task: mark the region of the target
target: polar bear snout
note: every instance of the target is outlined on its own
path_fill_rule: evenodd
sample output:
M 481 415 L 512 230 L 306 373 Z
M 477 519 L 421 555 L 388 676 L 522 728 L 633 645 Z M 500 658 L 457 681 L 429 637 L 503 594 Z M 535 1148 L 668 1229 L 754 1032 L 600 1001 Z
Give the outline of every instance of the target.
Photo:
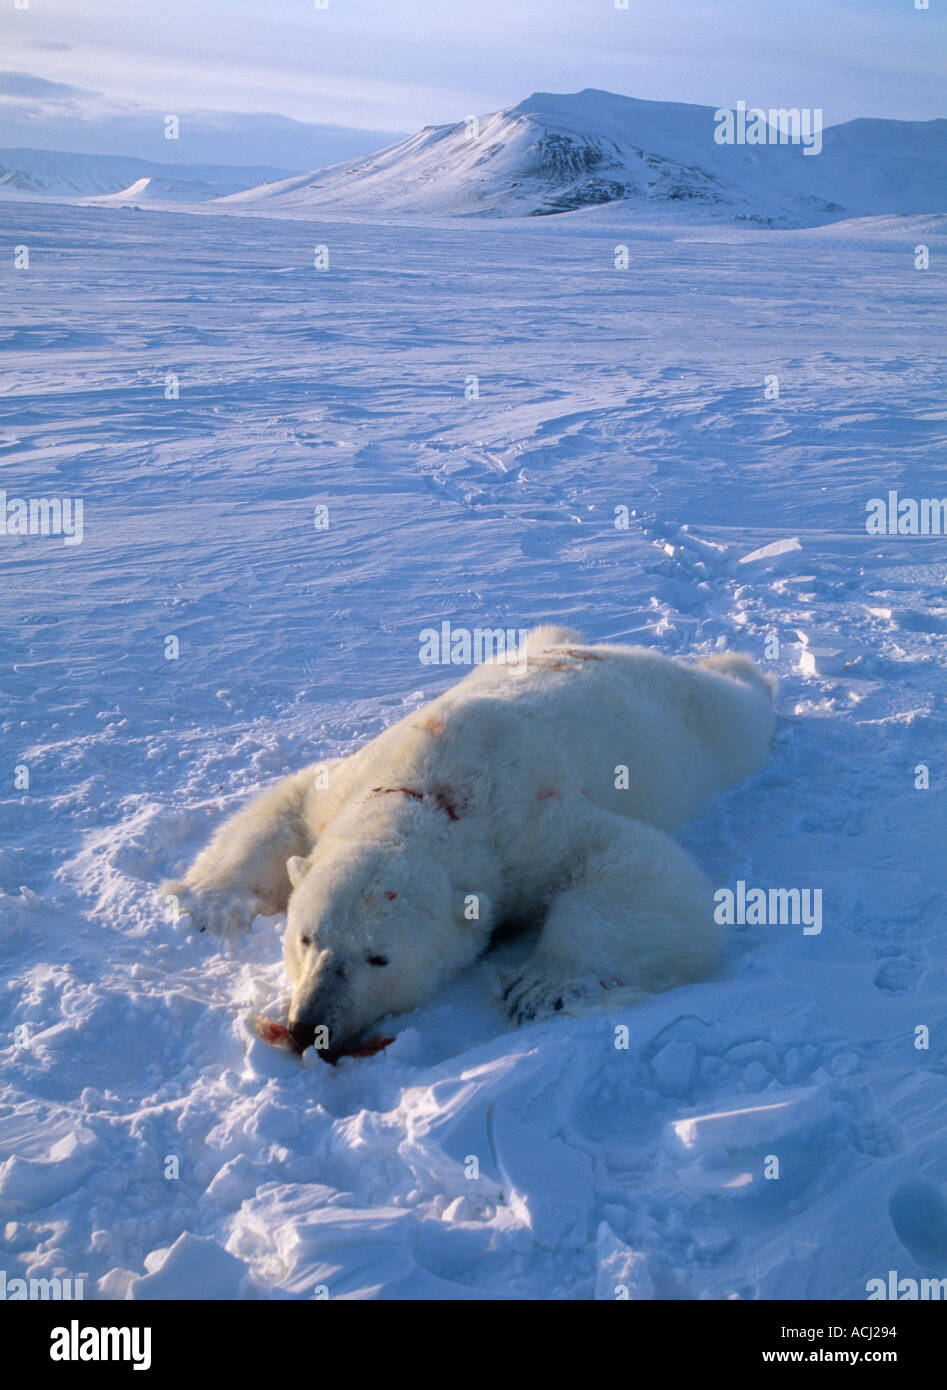
M 294 1023 L 290 1020 L 289 1031 L 300 1052 L 304 1051 L 315 1042 L 315 1026 L 309 1023 L 299 1022 Z
M 346 1036 L 338 1021 L 344 1013 L 344 1003 L 338 999 L 328 1000 L 322 992 L 314 996 L 302 999 L 294 998 L 290 1009 L 288 1025 L 290 1033 L 301 1051 L 316 1044 L 318 1029 L 321 1035 L 320 1040 L 327 1037 L 327 1045 L 318 1047 L 320 1054 L 330 1060 L 341 1052 L 353 1039 Z
M 330 1057 L 348 1043 L 344 1021 L 351 1012 L 352 1000 L 344 964 L 328 961 L 320 970 L 317 978 L 304 981 L 297 986 L 289 1010 L 289 1029 L 296 1042 L 303 1050 L 316 1042 L 316 1031 L 324 1029 L 328 1035 L 328 1045 L 319 1049 L 321 1054 Z

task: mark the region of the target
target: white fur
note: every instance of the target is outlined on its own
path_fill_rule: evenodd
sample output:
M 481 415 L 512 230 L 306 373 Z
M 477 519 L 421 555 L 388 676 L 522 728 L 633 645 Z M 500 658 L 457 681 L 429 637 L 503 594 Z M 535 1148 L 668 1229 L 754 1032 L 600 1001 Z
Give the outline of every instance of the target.
M 288 910 L 284 958 L 295 989 L 289 1021 L 304 1042 L 320 1024 L 330 1028 L 331 1050 L 347 1046 L 380 1017 L 415 1007 L 485 950 L 493 927 L 511 919 L 543 923 L 537 946 L 525 964 L 502 980 L 501 999 L 515 1022 L 549 1015 L 613 982 L 651 992 L 705 977 L 716 965 L 720 944 L 709 886 L 697 866 L 669 836 L 711 796 L 751 774 L 764 761 L 773 728 L 772 689 L 748 657 L 724 652 L 692 666 L 642 648 L 584 645 L 578 634 L 547 626 L 529 636 L 525 673 L 503 664 L 482 664 L 442 696 L 390 728 L 348 758 L 306 769 L 276 785 L 221 827 L 180 883 L 163 885 L 199 925 L 247 926 L 255 914 Z M 627 791 L 614 785 L 622 764 L 630 771 Z M 321 766 L 329 767 L 329 789 L 316 785 Z

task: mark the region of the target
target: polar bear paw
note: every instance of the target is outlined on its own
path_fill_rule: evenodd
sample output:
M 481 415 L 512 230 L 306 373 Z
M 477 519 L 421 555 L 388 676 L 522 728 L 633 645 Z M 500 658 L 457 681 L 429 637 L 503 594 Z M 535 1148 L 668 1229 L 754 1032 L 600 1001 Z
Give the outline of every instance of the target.
M 499 979 L 497 991 L 497 1003 L 513 1023 L 519 1025 L 552 1017 L 593 992 L 593 982 L 568 980 L 551 976 L 548 970 L 527 964 L 522 967 L 502 974 Z
M 183 881 L 163 883 L 160 894 L 165 901 L 170 897 L 176 900 L 175 920 L 186 914 L 193 925 L 198 931 L 232 931 L 249 930 L 254 917 L 263 913 L 265 906 L 255 895 L 224 890 L 211 885 L 192 884 Z

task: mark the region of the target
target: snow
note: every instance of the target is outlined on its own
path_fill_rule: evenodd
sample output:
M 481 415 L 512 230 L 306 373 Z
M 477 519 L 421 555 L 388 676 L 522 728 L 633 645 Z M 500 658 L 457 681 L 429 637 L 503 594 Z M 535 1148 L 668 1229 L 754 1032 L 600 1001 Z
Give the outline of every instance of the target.
M 676 218 L 739 220 L 770 226 L 804 226 L 869 214 L 922 214 L 942 211 L 947 203 L 947 120 L 916 122 L 864 119 L 821 130 L 822 114 L 807 116 L 808 151 L 799 143 L 779 143 L 776 127 L 765 145 L 716 142 L 716 108 L 682 103 L 647 101 L 593 89 L 570 94 L 538 93 L 504 110 L 422 130 L 385 149 L 351 161 L 226 196 L 219 201 L 226 210 L 293 216 L 320 214 L 537 216 L 619 201 L 641 211 L 674 209 Z
M 914 245 L 945 251 L 943 217 L 879 218 L 784 232 L 634 218 L 608 207 L 557 219 L 413 224 L 273 220 L 7 203 L 0 210 L 7 245 L 30 245 L 30 270 L 5 270 L 17 321 L 2 331 L 7 365 L 0 405 L 3 486 L 11 496 L 82 496 L 86 521 L 81 546 L 42 536 L 2 537 L 5 785 L 0 823 L 3 1075 L 0 1092 L 0 1194 L 7 1277 L 81 1276 L 88 1298 L 863 1298 L 869 1277 L 942 1275 L 947 1262 L 944 927 L 944 539 L 867 536 L 864 504 L 890 487 L 909 497 L 943 491 L 943 277 L 914 269 Z M 778 729 L 769 763 L 751 782 L 716 800 L 681 836 L 715 884 L 822 889 L 823 932 L 782 925 L 733 928 L 721 977 L 636 1004 L 607 989 L 597 1010 L 513 1031 L 487 1001 L 493 970 L 529 945 L 509 942 L 412 1015 L 391 1020 L 386 1052 L 332 1066 L 262 1044 L 251 1019 L 286 1016 L 278 919 L 237 937 L 194 934 L 168 920 L 157 892 L 245 795 L 308 761 L 351 750 L 461 674 L 418 664 L 419 632 L 441 623 L 522 628 L 545 619 L 682 654 L 729 646 L 750 651 L 780 680 Z M 839 670 L 800 670 L 800 645 L 858 653 Z M 329 270 L 313 269 L 313 244 L 330 247 Z M 630 247 L 630 269 L 614 269 L 615 243 Z M 315 505 L 329 505 L 329 530 L 313 527 Z
M 749 554 L 741 557 L 740 564 L 755 564 L 765 561 L 778 561 L 785 558 L 791 562 L 794 553 L 803 549 L 798 537 L 792 537 L 775 541 L 767 545 L 760 547 Z

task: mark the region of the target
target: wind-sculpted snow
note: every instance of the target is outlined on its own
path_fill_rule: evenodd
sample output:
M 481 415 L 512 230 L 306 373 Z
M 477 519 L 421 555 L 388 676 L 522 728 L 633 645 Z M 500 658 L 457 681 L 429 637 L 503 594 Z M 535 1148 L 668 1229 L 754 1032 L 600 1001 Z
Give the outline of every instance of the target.
M 941 220 L 889 218 L 790 233 L 634 224 L 601 207 L 566 220 L 403 227 L 251 220 L 20 205 L 0 209 L 7 245 L 29 245 L 29 269 L 7 272 L 20 326 L 6 330 L 0 442 L 6 496 L 82 498 L 82 544 L 42 535 L 1 537 L 5 777 L 0 844 L 3 1076 L 0 1094 L 0 1193 L 8 1275 L 83 1277 L 87 1297 L 450 1298 L 863 1298 L 869 1278 L 944 1276 L 944 731 L 945 540 L 865 533 L 869 498 L 943 494 L 943 279 L 914 267 L 917 244 L 945 253 Z M 278 919 L 229 938 L 171 923 L 157 892 L 247 793 L 316 758 L 346 753 L 462 674 L 418 663 L 420 629 L 436 625 L 524 628 L 548 620 L 674 653 L 746 649 L 780 680 L 778 729 L 769 763 L 750 783 L 716 800 L 681 836 L 717 889 L 819 889 L 821 926 L 733 924 L 723 976 L 633 1005 L 604 987 L 599 1010 L 513 1031 L 488 1003 L 491 974 L 525 947 L 507 942 L 416 1014 L 387 1021 L 388 1050 L 331 1066 L 266 1046 L 251 1019 L 286 1017 Z M 313 268 L 313 243 L 328 246 L 328 270 Z

